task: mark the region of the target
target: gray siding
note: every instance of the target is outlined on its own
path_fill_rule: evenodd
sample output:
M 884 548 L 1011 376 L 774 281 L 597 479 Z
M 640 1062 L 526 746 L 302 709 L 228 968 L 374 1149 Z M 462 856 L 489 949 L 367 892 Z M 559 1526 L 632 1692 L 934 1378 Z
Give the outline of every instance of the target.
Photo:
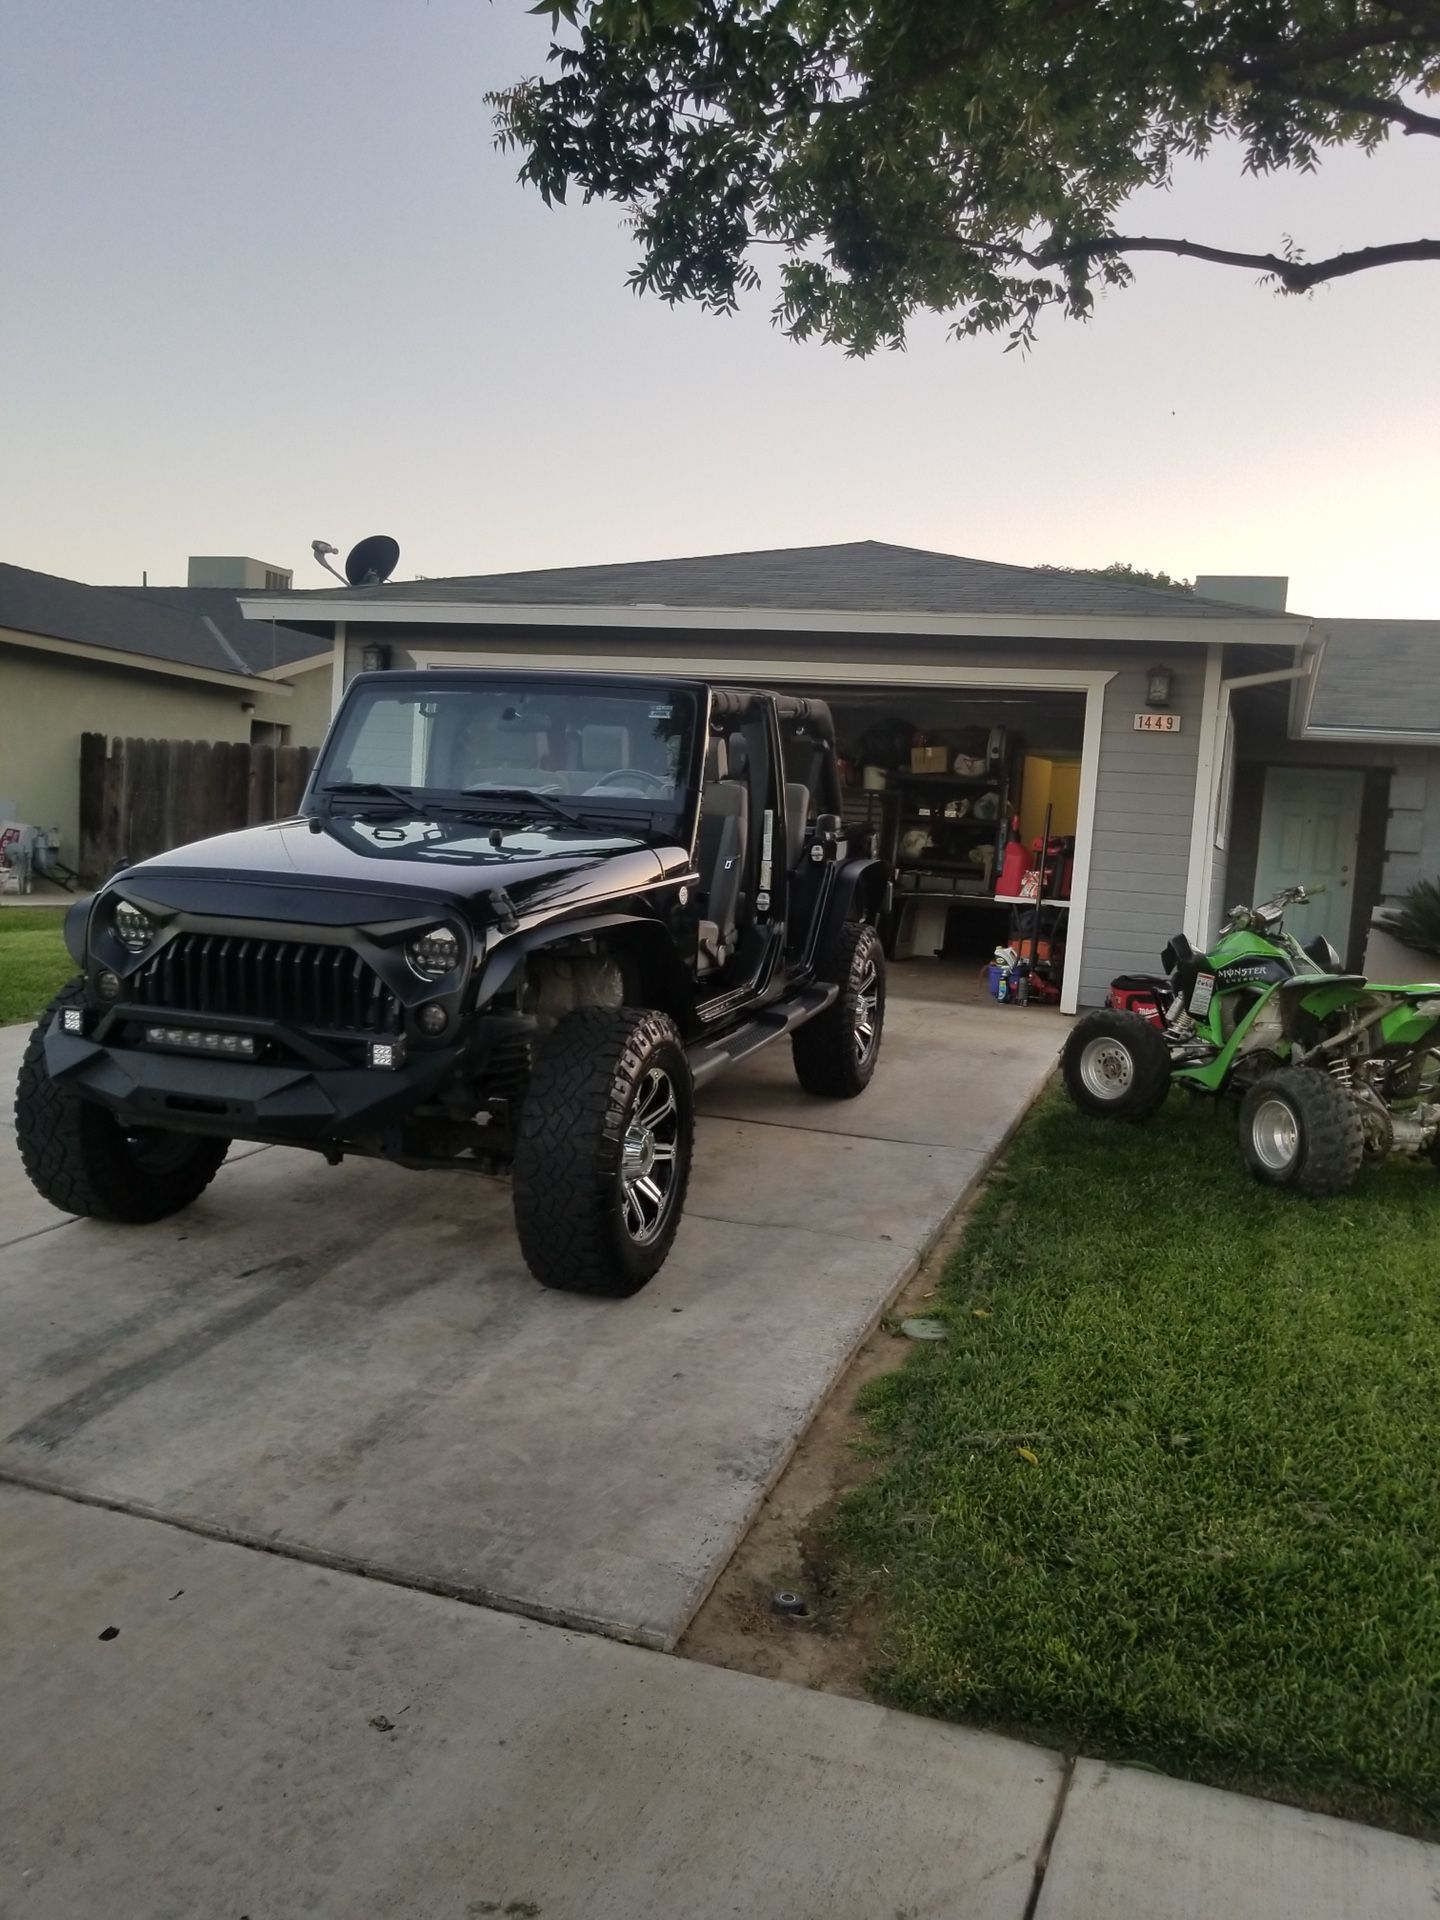
M 1179 735 L 1136 733 L 1132 716 L 1145 708 L 1145 668 L 1127 661 L 1107 687 L 1100 747 L 1095 823 L 1080 992 L 1081 1005 L 1102 1003 L 1111 978 L 1124 971 L 1156 971 L 1165 940 L 1184 925 L 1204 676 L 1203 655 L 1198 654 L 1179 671 L 1173 705 L 1183 720 Z
M 1397 762 L 1390 781 L 1390 807 L 1386 832 L 1386 857 L 1382 885 L 1382 900 L 1385 905 L 1395 905 L 1418 879 L 1440 879 L 1440 750 L 1395 749 Z
M 1165 649 L 1177 675 L 1173 707 L 1182 717 L 1182 731 L 1173 735 L 1136 733 L 1132 716 L 1145 708 L 1145 670 L 1154 663 L 1155 647 L 1095 646 L 1082 649 L 981 641 L 861 640 L 854 636 L 697 633 L 681 630 L 489 629 L 480 641 L 473 629 L 438 627 L 356 631 L 347 638 L 346 678 L 360 670 L 360 651 L 368 638 L 385 638 L 394 668 L 413 665 L 413 651 L 432 652 L 544 652 L 594 655 L 599 668 L 616 655 L 717 658 L 727 653 L 788 663 L 811 660 L 890 661 L 919 667 L 941 661 L 979 666 L 1028 666 L 1110 671 L 1116 675 L 1106 689 L 1098 765 L 1096 810 L 1080 991 L 1081 1004 L 1100 1004 L 1114 974 L 1156 970 L 1165 940 L 1183 927 L 1205 667 L 1204 647 Z M 875 681 L 884 684 L 884 664 L 877 664 Z

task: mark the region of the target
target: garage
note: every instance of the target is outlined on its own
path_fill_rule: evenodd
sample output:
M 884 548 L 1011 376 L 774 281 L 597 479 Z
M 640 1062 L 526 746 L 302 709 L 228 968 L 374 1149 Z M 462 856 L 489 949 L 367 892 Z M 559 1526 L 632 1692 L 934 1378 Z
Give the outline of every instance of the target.
M 1060 1000 L 1073 881 L 1084 739 L 1084 698 L 1078 694 L 876 686 L 871 688 L 817 687 L 835 719 L 846 825 L 868 835 L 895 875 L 895 904 L 885 933 L 897 991 L 926 998 Z

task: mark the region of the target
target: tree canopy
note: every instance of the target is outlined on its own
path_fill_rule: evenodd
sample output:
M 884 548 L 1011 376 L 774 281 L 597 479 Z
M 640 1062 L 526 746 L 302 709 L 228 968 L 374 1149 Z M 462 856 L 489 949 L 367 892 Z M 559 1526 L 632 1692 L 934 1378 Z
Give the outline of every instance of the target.
M 1101 580 L 1118 580 L 1139 585 L 1148 585 L 1188 593 L 1194 593 L 1194 583 L 1179 577 L 1173 577 L 1163 570 L 1155 571 L 1139 568 L 1128 562 L 1115 561 L 1101 568 L 1081 568 L 1042 564 L 1035 570 L 1060 572 L 1085 578 Z
M 523 153 L 521 176 L 553 203 L 574 190 L 628 207 L 638 250 L 632 285 L 723 313 L 760 285 L 759 247 L 779 251 L 778 321 L 794 338 L 823 337 L 859 354 L 903 343 L 908 319 L 922 309 L 952 314 L 957 334 L 1003 331 L 1025 346 L 1045 308 L 1088 317 L 1096 288 L 1127 285 L 1133 254 L 1163 252 L 1261 272 L 1287 293 L 1399 261 L 1440 260 L 1440 239 L 1418 237 L 1309 260 L 1287 236 L 1272 253 L 1116 229 L 1116 215 L 1135 189 L 1167 185 L 1179 164 L 1229 138 L 1252 173 L 1314 169 L 1328 148 L 1372 149 L 1392 134 L 1440 136 L 1440 115 L 1424 109 L 1440 87 L 1440 0 L 785 0 L 542 0 L 555 34 L 545 72 L 493 96 L 499 142 Z

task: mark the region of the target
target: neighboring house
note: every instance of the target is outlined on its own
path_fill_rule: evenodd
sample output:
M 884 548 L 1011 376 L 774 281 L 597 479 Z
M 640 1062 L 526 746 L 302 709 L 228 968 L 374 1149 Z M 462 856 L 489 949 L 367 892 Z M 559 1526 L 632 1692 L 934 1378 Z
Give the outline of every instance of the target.
M 310 637 L 276 621 L 248 622 L 240 615 L 235 589 L 97 587 L 9 565 L 0 565 L 0 797 L 19 819 L 42 829 L 59 828 L 61 861 L 74 866 L 78 841 L 80 736 L 86 732 L 154 738 L 318 744 L 330 709 L 331 662 Z
M 1418 960 L 1375 926 L 1418 879 L 1440 877 L 1440 621 L 1319 620 L 1310 623 L 1311 673 L 1302 683 L 1257 691 L 1237 701 L 1233 742 L 1235 771 L 1230 842 L 1224 873 L 1226 897 L 1244 898 L 1296 877 L 1328 889 L 1311 911 L 1351 963 L 1378 978 L 1428 977 L 1435 961 Z
M 1268 602 L 1261 608 L 1140 585 L 1003 565 L 871 542 L 241 598 L 248 617 L 284 619 L 333 652 L 336 691 L 363 666 L 437 667 L 459 663 L 684 673 L 809 690 L 830 700 L 843 744 L 874 740 L 887 724 L 953 740 L 976 726 L 1001 727 L 1039 763 L 1070 767 L 1075 847 L 1063 1005 L 1096 1004 L 1117 972 L 1154 968 L 1172 931 L 1207 939 L 1232 899 L 1290 881 L 1325 881 L 1329 891 L 1295 921 L 1302 931 L 1324 928 L 1353 963 L 1362 960 L 1373 910 L 1422 870 L 1440 871 L 1440 623 L 1318 622 L 1283 613 L 1283 582 L 1228 582 Z M 972 892 L 940 911 L 949 946 L 981 957 L 1004 923 Z

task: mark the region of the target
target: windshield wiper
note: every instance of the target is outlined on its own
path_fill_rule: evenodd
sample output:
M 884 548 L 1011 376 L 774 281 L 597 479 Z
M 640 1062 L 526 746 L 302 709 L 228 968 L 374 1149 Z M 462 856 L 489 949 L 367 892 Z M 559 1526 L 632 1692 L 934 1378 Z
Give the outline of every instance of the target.
M 461 793 L 467 798 L 487 799 L 492 797 L 500 801 L 532 803 L 552 815 L 576 826 L 584 826 L 584 821 L 575 812 L 562 806 L 549 795 L 530 788 L 505 785 L 482 784 L 461 788 Z
M 380 782 L 337 782 L 325 784 L 320 790 L 321 795 L 328 800 L 378 798 L 387 799 L 409 809 L 417 804 L 415 790 Z

